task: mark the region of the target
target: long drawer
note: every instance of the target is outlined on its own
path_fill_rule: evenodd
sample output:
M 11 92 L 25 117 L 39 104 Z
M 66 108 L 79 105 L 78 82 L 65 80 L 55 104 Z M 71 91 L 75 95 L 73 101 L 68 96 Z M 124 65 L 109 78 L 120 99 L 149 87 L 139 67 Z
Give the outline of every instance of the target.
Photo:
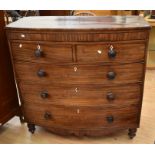
M 134 84 L 118 86 L 112 86 L 110 87 L 99 85 L 92 86 L 88 85 L 66 85 L 62 86 L 58 85 L 30 85 L 23 83 L 19 83 L 19 85 L 22 95 L 22 99 L 24 100 L 25 104 L 28 103 L 32 102 L 36 105 L 41 104 L 46 106 L 51 105 L 66 105 L 93 106 L 100 106 L 104 105 L 108 107 L 116 107 L 127 106 L 135 104 L 140 104 L 141 96 L 141 87 L 143 87 L 139 84 Z
M 49 64 L 49 65 L 45 64 L 29 63 L 24 63 L 20 62 L 22 63 L 15 63 L 15 66 L 16 76 L 19 81 L 34 83 L 40 83 L 45 84 L 52 83 L 79 84 L 102 84 L 107 85 L 127 83 L 133 83 L 138 82 L 143 80 L 143 65 L 145 64 L 139 63 L 128 64 L 120 65 L 76 65 L 78 64 L 72 65 L 53 65 Z
M 118 31 L 105 30 L 103 33 L 103 31 L 99 31 L 95 32 L 96 31 L 90 31 L 80 32 L 80 30 L 76 31 L 76 30 L 68 32 L 67 31 L 55 32 L 57 31 L 50 32 L 52 31 L 46 31 L 42 30 L 42 32 L 40 31 L 34 30 L 36 31 L 30 30 L 21 30 L 23 31 L 18 30 L 14 31 L 8 31 L 7 34 L 9 40 L 18 40 L 25 41 L 23 40 L 34 41 L 40 41 L 65 42 L 99 42 L 104 41 L 102 42 L 109 41 L 121 41 L 140 40 L 146 40 L 147 38 L 147 31 L 140 30 L 138 31 L 121 31 L 120 32 Z
M 24 106 L 24 114 L 26 121 L 36 124 L 45 126 L 46 127 L 50 127 L 55 126 L 53 127 L 74 128 L 100 128 L 105 127 L 110 129 L 111 128 L 119 126 L 120 127 L 126 127 L 126 126 L 130 127 L 134 125 L 137 126 L 139 120 L 138 118 L 140 107 L 135 105 L 136 106 L 133 106 L 115 109 L 109 109 L 98 107 L 92 107 L 94 108 L 86 107 L 79 107 L 73 106 L 69 107 L 59 106 L 58 107 L 54 106 L 47 106 L 43 105 L 37 106 L 31 103 L 32 104 Z

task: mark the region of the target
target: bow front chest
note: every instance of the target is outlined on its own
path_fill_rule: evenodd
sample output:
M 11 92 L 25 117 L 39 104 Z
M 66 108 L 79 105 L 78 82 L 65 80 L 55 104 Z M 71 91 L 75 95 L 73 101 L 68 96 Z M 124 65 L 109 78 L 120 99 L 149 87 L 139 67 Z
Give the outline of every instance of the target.
M 65 17 L 26 17 L 8 25 L 6 28 L 14 69 L 14 73 L 19 91 L 19 96 L 21 101 L 23 116 L 28 125 L 29 130 L 34 134 L 36 124 L 56 133 L 64 135 L 91 136 L 96 136 L 107 135 L 124 130 L 129 129 L 129 137 L 133 139 L 140 122 L 140 118 L 143 94 L 143 90 L 147 49 L 150 27 L 141 17 L 135 16 L 129 16 L 85 17 L 71 16 Z

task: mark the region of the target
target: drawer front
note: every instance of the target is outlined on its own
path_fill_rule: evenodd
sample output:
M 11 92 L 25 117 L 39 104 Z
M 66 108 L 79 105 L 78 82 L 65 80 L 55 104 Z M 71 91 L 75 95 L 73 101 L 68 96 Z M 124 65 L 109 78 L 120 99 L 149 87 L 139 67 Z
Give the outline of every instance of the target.
M 60 107 L 50 106 L 45 106 L 39 105 L 41 106 L 35 106 L 31 103 L 24 106 L 24 113 L 26 120 L 27 121 L 35 124 L 42 125 L 48 127 L 52 127 L 52 126 L 56 127 L 77 128 L 99 128 L 106 127 L 110 128 L 119 126 L 120 127 L 124 127 L 128 126 L 129 127 L 133 125 L 137 125 L 139 120 L 139 116 L 138 116 L 140 108 L 138 106 L 134 106 L 126 107 L 119 109 L 107 109 L 99 107 L 92 107 L 94 108 L 86 107 L 64 107 L 58 106 Z
M 58 63 L 67 62 L 72 62 L 72 46 L 70 45 L 60 45 L 44 43 L 39 43 L 39 44 L 35 42 L 36 43 L 29 43 L 23 42 L 19 43 L 12 42 L 11 45 L 12 50 L 13 58 L 15 61 L 29 61 L 33 62 L 48 63 L 53 63 L 60 62 Z
M 134 84 L 123 86 L 114 86 L 110 87 L 98 85 L 94 86 L 84 85 L 68 85 L 64 86 L 56 85 L 58 86 L 52 85 L 30 85 L 22 83 L 19 84 L 22 95 L 22 97 L 25 102 L 25 103 L 33 101 L 33 103 L 37 105 L 38 103 L 44 105 L 64 105 L 68 106 L 69 105 L 73 105 L 78 106 L 76 105 L 87 106 L 100 106 L 104 105 L 110 107 L 115 107 L 126 106 L 134 104 L 140 104 L 141 94 L 141 90 L 142 86 L 139 84 Z
M 50 64 L 48 65 L 43 64 L 27 63 L 16 63 L 15 65 L 16 75 L 18 76 L 16 76 L 19 81 L 34 83 L 39 83 L 46 84 L 51 83 L 78 84 L 102 84 L 107 85 L 127 83 L 133 83 L 138 82 L 143 80 L 143 66 L 144 64 L 139 63 L 120 65 L 91 65 L 93 66 L 87 65 L 60 65 L 54 66 Z
M 77 45 L 77 60 L 79 63 L 82 62 L 90 63 L 101 62 L 121 62 L 133 62 L 140 61 L 144 60 L 145 44 L 144 42 L 142 43 L 121 43 L 97 44 Z
M 42 31 L 44 32 L 38 31 L 25 31 L 21 30 L 23 31 L 19 31 L 13 32 L 14 31 L 9 32 L 8 30 L 7 35 L 10 40 L 25 40 L 36 41 L 40 41 L 65 42 L 90 42 L 113 41 L 121 41 L 140 40 L 146 40 L 147 38 L 148 30 L 133 31 L 119 32 L 118 30 L 114 31 L 107 31 L 107 29 L 104 33 L 103 30 L 99 32 L 91 31 L 90 30 L 85 32 L 78 32 L 74 30 L 74 32 L 68 32 L 64 31 L 58 32 Z

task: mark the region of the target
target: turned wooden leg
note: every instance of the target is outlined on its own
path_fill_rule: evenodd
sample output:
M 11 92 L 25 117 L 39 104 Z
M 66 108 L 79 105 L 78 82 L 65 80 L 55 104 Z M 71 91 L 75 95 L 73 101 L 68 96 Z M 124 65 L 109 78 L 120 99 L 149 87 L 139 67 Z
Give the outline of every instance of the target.
M 32 124 L 28 123 L 27 125 L 29 130 L 32 134 L 35 132 L 35 124 Z
M 131 128 L 130 127 L 129 132 L 128 134 L 130 139 L 133 139 L 136 135 L 137 128 Z

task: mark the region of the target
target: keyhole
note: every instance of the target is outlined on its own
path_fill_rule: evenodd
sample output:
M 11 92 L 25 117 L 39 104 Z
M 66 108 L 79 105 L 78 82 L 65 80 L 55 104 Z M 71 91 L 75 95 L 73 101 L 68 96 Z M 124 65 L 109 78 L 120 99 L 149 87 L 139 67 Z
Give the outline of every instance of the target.
M 74 71 L 77 72 L 77 67 L 74 67 Z
M 77 93 L 78 92 L 78 88 L 75 88 L 75 92 Z
M 37 49 L 41 50 L 39 49 L 41 49 L 40 45 L 37 45 Z
M 22 44 L 19 44 L 19 48 L 22 48 Z
M 102 54 L 102 51 L 100 50 L 96 51 L 99 53 L 97 54 Z
M 80 112 L 79 108 L 78 110 L 77 108 L 77 114 L 81 113 Z
M 20 35 L 22 36 L 20 37 L 25 38 L 25 35 L 23 34 Z
M 112 50 L 113 49 L 113 45 L 110 45 L 110 49 Z

